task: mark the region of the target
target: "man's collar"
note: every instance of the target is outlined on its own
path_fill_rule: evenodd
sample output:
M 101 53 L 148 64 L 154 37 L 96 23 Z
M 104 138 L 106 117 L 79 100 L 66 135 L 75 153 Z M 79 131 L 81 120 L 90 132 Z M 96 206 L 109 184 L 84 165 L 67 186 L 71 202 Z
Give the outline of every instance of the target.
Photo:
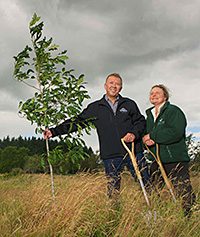
M 109 100 L 111 103 L 111 101 L 105 93 L 105 99 L 108 103 Z M 120 99 L 119 94 L 116 98 L 115 102 L 119 101 L 119 97 Z

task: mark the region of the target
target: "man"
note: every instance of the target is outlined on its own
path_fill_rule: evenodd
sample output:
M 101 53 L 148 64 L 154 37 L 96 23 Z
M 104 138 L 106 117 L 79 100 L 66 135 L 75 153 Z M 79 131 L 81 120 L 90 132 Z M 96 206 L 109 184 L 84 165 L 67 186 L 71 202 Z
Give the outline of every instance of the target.
M 141 114 L 135 102 L 128 98 L 123 97 L 119 94 L 122 88 L 122 79 L 120 75 L 116 73 L 111 73 L 106 79 L 104 86 L 106 93 L 103 98 L 88 105 L 78 117 L 76 121 L 72 123 L 70 119 L 55 127 L 44 131 L 44 138 L 47 139 L 59 135 L 65 134 L 71 132 L 77 131 L 77 127 L 76 125 L 77 121 L 87 123 L 88 119 L 92 120 L 92 123 L 96 126 L 100 147 L 100 155 L 105 167 L 105 171 L 106 175 L 109 179 L 107 189 L 108 187 L 108 196 L 111 197 L 115 194 L 118 194 L 120 189 L 121 178 L 120 174 L 125 164 L 127 166 L 133 176 L 134 176 L 134 169 L 129 156 L 125 156 L 126 152 L 121 143 L 121 137 L 130 146 L 133 141 L 135 144 L 135 152 L 139 165 L 142 170 L 143 181 L 146 184 L 148 180 L 148 174 L 145 161 L 143 157 L 143 152 L 141 140 L 142 135 L 145 129 L 145 118 Z

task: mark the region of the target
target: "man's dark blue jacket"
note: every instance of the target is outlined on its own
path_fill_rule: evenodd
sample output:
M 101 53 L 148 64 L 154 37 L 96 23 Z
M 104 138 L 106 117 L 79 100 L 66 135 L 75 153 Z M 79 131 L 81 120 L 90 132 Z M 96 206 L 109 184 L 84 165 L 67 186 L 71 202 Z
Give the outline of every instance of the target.
M 121 143 L 121 139 L 128 133 L 132 133 L 136 136 L 135 145 L 135 152 L 136 154 L 142 151 L 142 147 L 141 138 L 145 130 L 146 123 L 144 116 L 140 112 L 136 103 L 132 100 L 128 98 L 122 97 L 120 94 L 116 113 L 115 115 L 113 111 L 108 103 L 105 99 L 105 96 L 101 99 L 90 104 L 83 111 L 74 122 L 70 119 L 66 120 L 61 124 L 54 128 L 50 129 L 54 137 L 55 136 L 61 135 L 77 131 L 77 122 L 87 122 L 90 118 L 92 122 L 95 125 L 99 139 L 100 149 L 100 155 L 102 159 L 106 159 L 124 156 L 126 152 Z

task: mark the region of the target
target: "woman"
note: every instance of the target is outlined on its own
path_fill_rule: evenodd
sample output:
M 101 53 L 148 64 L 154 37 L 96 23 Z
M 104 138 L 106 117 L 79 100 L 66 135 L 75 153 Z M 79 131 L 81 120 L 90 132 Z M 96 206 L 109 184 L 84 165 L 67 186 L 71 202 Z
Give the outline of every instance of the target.
M 184 215 L 186 216 L 190 215 L 191 207 L 195 200 L 195 196 L 192 191 L 189 173 L 189 158 L 185 141 L 185 137 L 186 119 L 184 114 L 179 107 L 173 105 L 168 101 L 169 97 L 169 93 L 167 89 L 164 85 L 155 85 L 151 88 L 149 100 L 153 106 L 146 111 L 147 117 L 147 125 L 146 134 L 143 138 L 143 141 L 155 155 L 156 153 L 156 144 L 158 144 L 160 158 L 167 175 L 171 180 L 175 190 L 176 195 L 182 198 L 182 206 L 184 211 Z M 158 177 L 158 165 L 153 156 L 149 153 L 149 158 L 152 162 L 150 168 L 151 181 L 154 185 L 160 178 L 160 174 Z

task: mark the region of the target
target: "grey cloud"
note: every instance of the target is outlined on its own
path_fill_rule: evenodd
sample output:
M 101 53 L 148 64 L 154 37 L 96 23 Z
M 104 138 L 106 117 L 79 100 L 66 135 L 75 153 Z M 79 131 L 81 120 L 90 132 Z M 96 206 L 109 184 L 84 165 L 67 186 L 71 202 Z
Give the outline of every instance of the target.
M 63 47 L 67 46 L 72 55 L 71 59 L 74 64 L 88 74 L 92 71 L 97 72 L 94 74 L 116 70 L 125 70 L 131 63 L 138 64 L 153 63 L 155 61 L 169 56 L 186 50 L 193 49 L 193 44 L 197 45 L 198 35 L 190 40 L 191 36 L 187 31 L 196 32 L 196 28 L 192 29 L 184 29 L 184 22 L 181 27 L 178 21 L 176 24 L 176 19 L 169 20 L 169 16 L 161 16 L 158 11 L 164 8 L 159 8 L 149 1 L 124 1 L 123 5 L 119 0 L 108 4 L 108 1 L 55 1 L 54 4 L 50 1 L 46 4 L 35 0 L 31 3 L 26 1 L 20 1 L 26 9 L 33 10 L 35 6 L 41 10 L 46 9 L 43 16 L 47 19 L 50 19 L 54 13 L 59 21 L 59 30 L 54 28 L 56 23 L 52 25 L 48 23 L 49 31 L 54 32 L 58 32 L 59 34 L 54 33 L 55 37 L 55 42 L 57 38 Z M 95 28 L 91 29 L 86 23 L 82 29 L 81 20 L 85 20 L 81 16 L 87 16 L 92 23 L 95 15 L 97 21 L 103 24 L 105 28 L 101 31 L 96 30 Z M 73 10 L 73 19 L 69 19 Z M 91 70 L 91 62 L 93 62 L 93 70 Z M 52 12 L 48 11 L 52 6 Z M 79 21 L 75 24 L 77 18 Z M 77 29 L 74 32 L 73 28 Z M 63 20 L 65 16 L 66 20 Z

